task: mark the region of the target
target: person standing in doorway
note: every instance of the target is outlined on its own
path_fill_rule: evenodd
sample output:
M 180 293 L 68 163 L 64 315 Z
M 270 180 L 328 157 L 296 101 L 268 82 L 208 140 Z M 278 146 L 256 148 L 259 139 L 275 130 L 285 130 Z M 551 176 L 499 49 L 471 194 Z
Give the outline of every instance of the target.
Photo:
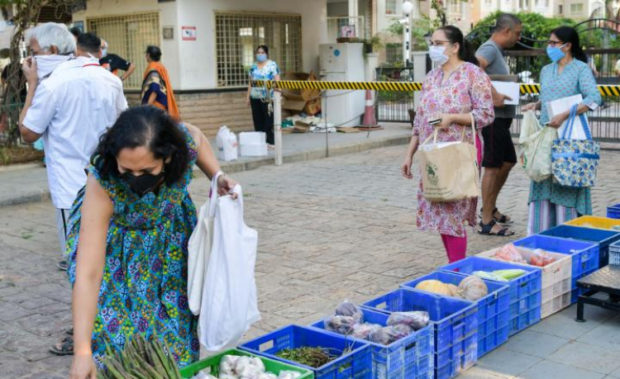
M 118 55 L 107 52 L 108 48 L 108 45 L 106 41 L 102 39 L 101 50 L 101 56 L 100 63 L 102 67 L 110 71 L 114 74 L 118 76 L 118 70 L 125 71 L 120 77 L 123 82 L 130 77 L 136 68 L 134 64 L 126 60 Z
M 174 119 L 180 121 L 180 113 L 175 98 L 173 90 L 166 67 L 160 62 L 162 53 L 159 47 L 151 45 L 146 49 L 146 58 L 148 65 L 144 73 L 141 96 L 143 105 L 153 105 L 165 111 Z
M 256 61 L 252 66 L 249 73 L 250 81 L 247 94 L 246 103 L 251 106 L 254 126 L 255 130 L 266 133 L 266 142 L 269 148 L 273 148 L 274 142 L 274 137 L 273 124 L 274 126 L 273 112 L 270 108 L 270 100 L 273 94 L 273 90 L 269 90 L 264 87 L 252 87 L 251 81 L 258 80 L 280 80 L 280 72 L 278 66 L 274 61 L 269 59 L 269 52 L 268 47 L 264 45 L 259 45 L 255 51 L 256 57 Z
M 495 119 L 493 123 L 482 130 L 484 145 L 484 152 L 482 164 L 484 171 L 482 179 L 482 202 L 481 219 L 478 230 L 480 234 L 500 236 L 509 236 L 515 233 L 503 225 L 512 221 L 508 216 L 501 213 L 496 206 L 498 195 L 506 181 L 511 170 L 517 162 L 515 149 L 510 132 L 510 128 L 516 111 L 515 105 L 504 105 L 506 100 L 512 100 L 508 96 L 499 93 L 493 88 L 493 103 L 495 107 Z M 514 46 L 520 38 L 523 23 L 515 16 L 511 14 L 502 14 L 497 17 L 496 25 L 490 39 L 479 47 L 476 53 L 480 66 L 489 75 L 509 75 L 509 68 L 503 55 L 503 50 Z

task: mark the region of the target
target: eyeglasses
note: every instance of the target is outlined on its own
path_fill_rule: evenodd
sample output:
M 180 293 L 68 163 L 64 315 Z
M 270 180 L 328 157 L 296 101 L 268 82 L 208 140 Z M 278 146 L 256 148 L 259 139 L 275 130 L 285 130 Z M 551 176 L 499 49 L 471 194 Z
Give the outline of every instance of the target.
M 564 42 L 560 41 L 554 41 L 550 40 L 546 42 L 549 44 L 547 45 L 552 46 L 560 46 L 564 44 Z
M 439 46 L 444 44 L 445 43 L 450 43 L 450 41 L 444 40 L 440 40 L 432 41 L 432 40 L 428 42 L 429 46 Z

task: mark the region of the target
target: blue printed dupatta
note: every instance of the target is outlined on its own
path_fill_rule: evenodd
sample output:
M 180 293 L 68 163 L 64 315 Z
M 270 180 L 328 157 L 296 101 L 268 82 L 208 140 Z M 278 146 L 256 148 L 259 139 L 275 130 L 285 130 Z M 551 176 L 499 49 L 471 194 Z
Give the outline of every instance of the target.
M 595 184 L 598 165 L 600 157 L 600 147 L 598 143 L 593 140 L 587 119 L 583 114 L 577 116 L 577 105 L 570 107 L 570 113 L 567 125 L 559 138 L 554 141 L 551 152 L 552 170 L 554 179 L 559 185 L 576 188 L 591 187 Z M 586 136 L 586 140 L 579 140 L 571 139 L 574 124 L 576 117 L 579 117 Z

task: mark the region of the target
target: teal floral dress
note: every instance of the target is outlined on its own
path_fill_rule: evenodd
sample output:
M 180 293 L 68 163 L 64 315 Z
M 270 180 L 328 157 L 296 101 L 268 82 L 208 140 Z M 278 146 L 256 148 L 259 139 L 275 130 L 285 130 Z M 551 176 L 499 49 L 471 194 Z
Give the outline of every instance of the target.
M 528 201 L 530 209 L 530 215 L 528 223 L 528 234 L 535 234 L 578 216 L 592 213 L 591 196 L 590 188 L 574 188 L 562 186 L 554 182 L 552 178 L 538 182 L 531 181 Z M 561 73 L 558 73 L 558 65 L 554 63 L 544 66 L 540 74 L 541 91 L 540 95 L 541 107 L 540 125 L 546 124 L 549 120 L 547 104 L 551 101 L 579 94 L 583 97 L 583 104 L 593 108 L 601 104 L 601 96 L 594 77 L 590 68 L 585 62 L 574 59 L 565 66 Z
M 98 299 L 98 311 L 94 324 L 92 340 L 93 357 L 100 366 L 106 344 L 120 351 L 128 338 L 139 332 L 147 338 L 155 336 L 166 343 L 181 368 L 198 359 L 199 345 L 196 332 L 197 319 L 188 309 L 187 288 L 187 246 L 189 238 L 196 224 L 196 210 L 188 192 L 192 168 L 197 156 L 195 143 L 184 126 L 180 126 L 185 133 L 191 156 L 190 163 L 182 179 L 170 186 L 163 184 L 157 194 L 149 193 L 139 198 L 122 179 L 111 176 L 107 179 L 102 178 L 97 167 L 92 165 L 88 169 L 108 194 L 113 203 L 114 208 L 108 231 L 104 273 Z M 70 283 L 74 284 L 81 214 L 80 210 L 84 196 L 83 189 L 74 203 L 69 220 L 70 230 L 67 239 L 67 250 L 70 265 L 68 272 Z

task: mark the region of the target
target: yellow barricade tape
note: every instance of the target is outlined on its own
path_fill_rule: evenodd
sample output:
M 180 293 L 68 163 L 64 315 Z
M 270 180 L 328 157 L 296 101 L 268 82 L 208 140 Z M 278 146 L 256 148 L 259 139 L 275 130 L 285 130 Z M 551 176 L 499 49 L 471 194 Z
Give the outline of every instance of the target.
M 307 81 L 281 80 L 279 81 L 253 81 L 251 86 L 296 90 L 308 89 L 323 90 L 369 90 L 382 91 L 407 92 L 420 91 L 422 88 L 422 82 L 402 82 L 388 81 L 354 82 L 332 81 Z M 620 96 L 620 85 L 597 85 L 602 96 Z M 540 84 L 520 84 L 520 88 L 521 94 L 538 94 L 540 91 Z

